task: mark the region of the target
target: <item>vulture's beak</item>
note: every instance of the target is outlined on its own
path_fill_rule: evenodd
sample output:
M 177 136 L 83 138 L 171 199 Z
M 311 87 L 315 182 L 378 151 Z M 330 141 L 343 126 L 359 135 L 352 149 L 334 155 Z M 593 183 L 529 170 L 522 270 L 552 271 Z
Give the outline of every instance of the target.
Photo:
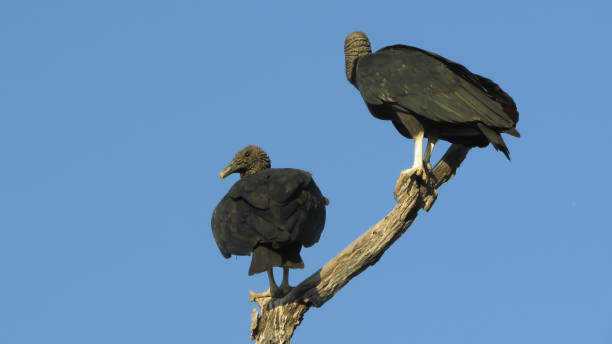
M 240 171 L 242 167 L 242 163 L 240 162 L 236 162 L 235 160 L 231 160 L 233 161 L 225 168 L 220 172 L 220 178 L 223 179 L 232 174 Z
M 232 163 L 220 172 L 220 178 L 223 179 L 234 172 Z

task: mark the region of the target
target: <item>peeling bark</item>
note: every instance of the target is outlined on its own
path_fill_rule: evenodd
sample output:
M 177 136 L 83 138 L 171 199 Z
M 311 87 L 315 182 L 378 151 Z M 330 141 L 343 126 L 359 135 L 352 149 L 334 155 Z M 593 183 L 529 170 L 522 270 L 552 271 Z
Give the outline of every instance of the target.
M 433 180 L 429 183 L 424 183 L 413 178 L 398 203 L 390 213 L 364 233 L 316 272 L 298 285 L 288 294 L 282 298 L 274 299 L 268 297 L 256 299 L 261 311 L 254 309 L 252 314 L 251 337 L 258 344 L 288 344 L 296 327 L 301 323 L 304 315 L 311 306 L 320 307 L 353 278 L 378 261 L 383 254 L 407 229 L 415 219 L 420 209 L 430 210 L 437 196 L 437 188 L 454 176 L 456 170 L 465 158 L 470 148 L 461 145 L 453 144 L 433 170 Z

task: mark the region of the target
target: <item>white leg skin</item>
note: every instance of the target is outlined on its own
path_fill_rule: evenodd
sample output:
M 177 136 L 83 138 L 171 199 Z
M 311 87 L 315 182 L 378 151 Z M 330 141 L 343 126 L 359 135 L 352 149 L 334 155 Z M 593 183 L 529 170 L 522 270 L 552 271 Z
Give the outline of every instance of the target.
M 413 168 L 422 168 L 423 166 L 423 146 L 424 134 L 425 133 L 421 132 L 414 137 L 415 147 L 414 161 L 412 169 Z
M 403 188 L 409 179 L 415 174 L 424 181 L 427 181 L 428 176 L 426 170 L 424 169 L 423 152 L 423 148 L 424 132 L 422 131 L 413 136 L 415 144 L 415 149 L 413 166 L 409 169 L 402 171 L 398 179 L 394 193 L 396 200 L 398 200 L 401 192 Z
M 423 147 L 424 133 L 422 132 L 414 136 L 414 146 L 415 144 L 414 159 L 413 166 L 409 169 L 402 171 L 401 174 L 406 175 L 410 175 L 415 173 L 419 170 L 423 170 Z
M 438 139 L 436 138 L 430 138 L 429 140 L 428 138 L 428 143 L 425 150 L 424 161 L 425 165 L 429 164 L 434 147 Z

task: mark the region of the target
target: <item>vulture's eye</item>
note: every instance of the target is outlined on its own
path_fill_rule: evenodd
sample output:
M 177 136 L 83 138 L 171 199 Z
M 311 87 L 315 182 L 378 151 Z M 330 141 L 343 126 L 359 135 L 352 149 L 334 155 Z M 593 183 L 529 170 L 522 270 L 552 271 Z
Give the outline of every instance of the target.
M 245 154 L 246 157 L 249 157 L 250 155 L 250 151 L 247 151 Z

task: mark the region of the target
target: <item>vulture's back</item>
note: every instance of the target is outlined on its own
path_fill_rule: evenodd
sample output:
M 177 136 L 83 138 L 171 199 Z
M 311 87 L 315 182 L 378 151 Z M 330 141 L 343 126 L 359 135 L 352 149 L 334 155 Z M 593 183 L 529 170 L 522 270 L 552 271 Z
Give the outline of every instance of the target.
M 215 208 L 212 218 L 212 231 L 217 244 L 222 254 L 228 259 L 231 255 L 249 255 L 258 244 L 265 244 L 278 248 L 297 243 L 309 247 L 319 240 L 325 221 L 325 199 L 309 173 L 298 169 L 274 169 L 270 168 L 242 178 L 234 184 L 228 193 Z
M 471 72 L 464 66 L 433 53 L 414 47 L 402 45 L 396 45 L 381 49 L 375 53 L 358 58 L 356 73 L 356 85 L 365 101 L 372 106 L 388 106 L 394 109 L 418 114 L 424 118 L 437 122 L 458 124 L 465 123 L 480 122 L 490 127 L 508 129 L 514 127 L 518 121 L 518 112 L 513 99 L 491 80 Z

